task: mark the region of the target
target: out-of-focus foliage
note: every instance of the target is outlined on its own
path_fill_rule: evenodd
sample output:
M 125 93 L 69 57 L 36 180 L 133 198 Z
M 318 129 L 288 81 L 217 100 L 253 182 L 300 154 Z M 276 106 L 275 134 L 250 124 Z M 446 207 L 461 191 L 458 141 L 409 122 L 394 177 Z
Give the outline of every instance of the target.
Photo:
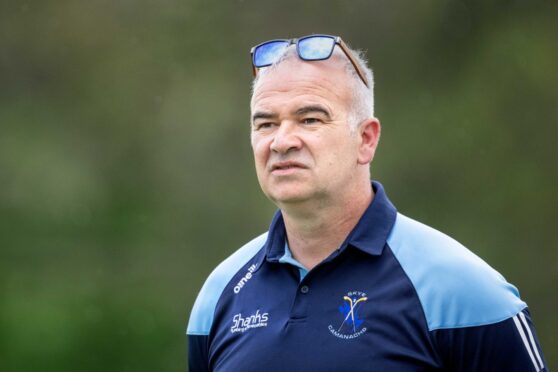
M 285 1 L 52 1 L 4 1 L 0 6 L 0 371 L 180 371 L 186 369 L 185 324 L 196 293 L 212 268 L 242 243 L 266 229 L 274 207 L 262 196 L 255 176 L 248 138 L 250 71 L 248 48 L 270 38 L 301 36 L 312 33 L 338 34 L 355 47 L 365 49 L 376 74 L 376 111 L 383 124 L 382 144 L 371 169 L 401 211 L 454 236 L 493 265 L 521 290 L 522 297 L 529 303 L 551 369 L 557 369 L 558 247 L 558 176 L 556 140 L 558 136 L 558 7 L 555 1 Z

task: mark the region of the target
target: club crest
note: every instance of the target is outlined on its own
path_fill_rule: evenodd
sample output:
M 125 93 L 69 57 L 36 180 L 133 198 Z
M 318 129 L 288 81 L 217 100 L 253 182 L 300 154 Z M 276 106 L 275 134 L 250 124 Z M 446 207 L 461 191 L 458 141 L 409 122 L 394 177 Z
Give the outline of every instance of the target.
M 366 293 L 359 291 L 351 291 L 343 296 L 342 303 L 337 307 L 340 314 L 339 323 L 338 325 L 330 324 L 328 327 L 330 333 L 339 338 L 346 339 L 354 339 L 366 332 L 367 328 L 363 326 L 364 321 L 359 314 L 359 310 L 365 305 L 368 298 L 367 297 Z

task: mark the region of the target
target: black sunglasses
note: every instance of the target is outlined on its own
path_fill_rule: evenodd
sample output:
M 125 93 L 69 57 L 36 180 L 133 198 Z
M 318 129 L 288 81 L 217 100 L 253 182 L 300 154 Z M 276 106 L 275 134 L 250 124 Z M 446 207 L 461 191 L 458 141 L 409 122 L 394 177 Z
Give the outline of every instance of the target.
M 257 74 L 257 69 L 271 65 L 277 61 L 283 54 L 286 48 L 293 44 L 296 44 L 297 53 L 302 60 L 311 61 L 325 60 L 331 57 L 334 49 L 335 45 L 339 45 L 341 49 L 354 67 L 357 73 L 365 85 L 369 86 L 364 72 L 354 58 L 349 50 L 347 46 L 339 36 L 323 35 L 311 35 L 293 39 L 282 39 L 272 40 L 256 45 L 251 50 L 253 73 L 255 77 Z

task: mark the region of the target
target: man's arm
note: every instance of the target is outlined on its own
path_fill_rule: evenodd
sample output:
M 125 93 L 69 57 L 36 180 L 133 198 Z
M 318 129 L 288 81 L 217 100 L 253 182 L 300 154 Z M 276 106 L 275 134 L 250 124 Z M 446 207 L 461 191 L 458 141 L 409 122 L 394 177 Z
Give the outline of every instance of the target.
M 193 372 L 204 371 L 209 371 L 209 347 L 210 331 L 213 324 L 216 306 L 227 285 L 240 269 L 250 262 L 254 257 L 262 248 L 267 238 L 267 233 L 264 233 L 246 244 L 230 256 L 213 270 L 205 282 L 197 297 L 191 312 L 186 333 L 188 337 L 188 348 L 189 354 L 188 359 L 189 367 L 189 371 Z M 229 294 L 234 293 L 230 290 Z
M 445 364 L 449 370 L 457 372 L 503 371 L 510 372 L 547 371 L 543 354 L 528 310 L 525 309 L 513 317 L 497 323 L 475 327 L 469 327 L 449 329 L 442 329 L 434 331 L 434 336 Z
M 208 359 L 208 336 L 200 335 L 188 335 L 188 366 L 190 372 L 209 372 Z

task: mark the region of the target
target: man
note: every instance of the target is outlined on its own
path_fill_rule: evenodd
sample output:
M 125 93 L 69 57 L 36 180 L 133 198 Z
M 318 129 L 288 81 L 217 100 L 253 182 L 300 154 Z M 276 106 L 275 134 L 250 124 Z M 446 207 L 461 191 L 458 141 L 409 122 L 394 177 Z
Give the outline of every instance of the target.
M 188 327 L 190 371 L 546 371 L 545 363 L 526 304 L 520 299 L 516 289 L 479 258 L 448 236 L 398 213 L 379 183 L 370 181 L 369 165 L 374 157 L 380 135 L 380 124 L 373 114 L 372 73 L 358 53 L 349 49 L 339 37 L 314 35 L 296 40 L 277 40 L 257 45 L 252 52 L 255 78 L 251 106 L 251 140 L 258 179 L 264 194 L 279 207 L 268 232 L 245 245 L 217 267 L 206 281 L 194 305 Z

